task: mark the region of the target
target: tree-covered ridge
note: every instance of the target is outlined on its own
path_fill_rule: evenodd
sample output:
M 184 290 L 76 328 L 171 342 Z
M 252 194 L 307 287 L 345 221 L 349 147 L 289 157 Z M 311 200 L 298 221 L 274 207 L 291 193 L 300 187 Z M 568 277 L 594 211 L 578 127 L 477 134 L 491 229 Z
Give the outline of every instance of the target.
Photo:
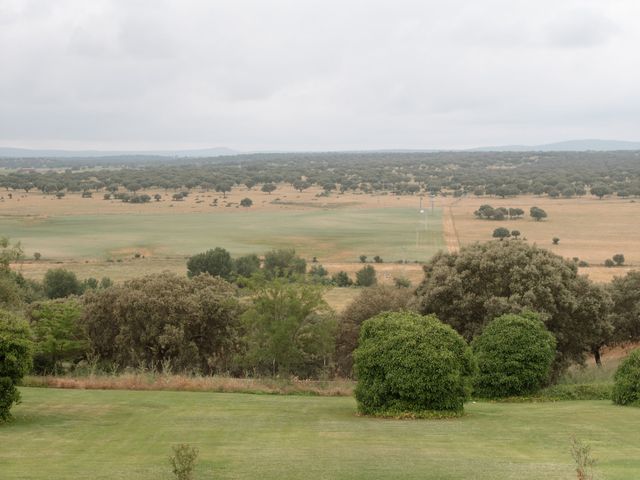
M 0 160 L 0 167 L 15 169 L 0 178 L 0 187 L 39 191 L 46 193 L 69 191 L 129 190 L 133 192 L 151 188 L 178 189 L 203 188 L 226 192 L 235 187 L 250 188 L 255 186 L 287 183 L 300 190 L 315 186 L 327 190 L 370 192 L 389 191 L 400 194 L 431 193 L 435 194 L 512 196 L 520 194 L 548 195 L 552 197 L 570 197 L 591 194 L 601 198 L 612 193 L 622 197 L 640 196 L 640 152 L 632 151 L 607 152 L 419 152 L 303 153 L 239 155 L 206 159 L 168 159 L 149 161 L 136 161 L 126 157 L 109 161 L 90 159 L 40 159 Z

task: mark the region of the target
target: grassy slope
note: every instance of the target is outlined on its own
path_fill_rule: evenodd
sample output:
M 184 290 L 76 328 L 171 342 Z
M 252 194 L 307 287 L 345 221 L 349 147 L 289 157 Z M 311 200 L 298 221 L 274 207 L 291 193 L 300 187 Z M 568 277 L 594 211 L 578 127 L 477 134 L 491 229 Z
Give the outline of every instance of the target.
M 316 256 L 324 260 L 341 260 L 356 261 L 361 252 L 372 257 L 377 254 L 390 261 L 399 259 L 424 260 L 443 247 L 440 210 L 430 212 L 426 232 L 424 219 L 415 208 L 345 208 L 338 209 L 316 209 L 289 211 L 245 211 L 233 214 L 199 213 L 163 214 L 77 215 L 58 216 L 36 219 L 28 217 L 0 217 L 0 231 L 14 239 L 20 239 L 28 256 L 37 250 L 48 259 L 77 258 L 101 258 L 126 250 L 129 254 L 137 249 L 159 255 L 182 255 L 191 254 L 216 246 L 226 247 L 235 255 L 264 252 L 276 247 L 294 247 L 305 256 Z
M 355 404 L 352 398 L 294 397 L 176 392 L 93 391 L 41 389 L 23 389 L 24 403 L 15 409 L 16 422 L 0 427 L 0 470 L 3 480 L 23 478 L 36 479 L 94 478 L 99 479 L 149 479 L 168 478 L 167 457 L 172 443 L 188 442 L 200 448 L 199 478 L 325 479 L 425 479 L 477 478 L 482 479 L 573 478 L 568 439 L 572 433 L 592 445 L 602 473 L 608 480 L 634 478 L 640 474 L 640 439 L 637 428 L 640 417 L 640 409 L 616 407 L 607 402 L 568 402 L 533 404 L 468 404 L 468 415 L 462 419 L 439 421 L 395 421 L 355 417 Z

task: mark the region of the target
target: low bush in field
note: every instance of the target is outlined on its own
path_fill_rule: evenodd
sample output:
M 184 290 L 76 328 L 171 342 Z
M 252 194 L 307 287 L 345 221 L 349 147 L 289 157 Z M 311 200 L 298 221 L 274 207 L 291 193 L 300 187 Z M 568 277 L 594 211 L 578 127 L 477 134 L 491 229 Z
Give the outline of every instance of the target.
M 461 414 L 465 400 L 469 397 L 471 379 L 475 368 L 471 351 L 463 338 L 450 327 L 443 324 L 434 316 L 427 316 L 406 312 L 393 313 L 387 312 L 365 321 L 362 326 L 358 348 L 355 353 L 355 370 L 358 380 L 355 393 L 360 413 L 387 416 L 441 416 Z
M 621 405 L 627 405 L 640 406 L 640 349 L 636 349 L 621 363 L 614 377 L 613 398 L 614 403 Z
M 479 336 L 474 339 L 472 346 L 478 365 L 478 374 L 475 380 L 475 391 L 478 396 L 488 398 L 496 398 L 531 394 L 540 389 L 548 380 L 555 353 L 556 340 L 534 313 L 530 312 L 519 315 L 509 314 L 498 317 L 487 325 Z

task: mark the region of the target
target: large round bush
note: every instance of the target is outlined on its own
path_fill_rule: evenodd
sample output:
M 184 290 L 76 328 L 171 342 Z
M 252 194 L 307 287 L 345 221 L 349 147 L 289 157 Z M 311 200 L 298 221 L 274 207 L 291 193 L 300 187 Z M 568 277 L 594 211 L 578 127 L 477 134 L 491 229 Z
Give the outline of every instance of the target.
M 406 312 L 385 312 L 364 322 L 361 329 L 358 347 L 354 355 L 355 362 L 354 366 L 358 381 L 355 393 L 359 411 L 365 414 L 394 415 L 411 414 L 422 415 L 431 412 L 462 412 L 464 402 L 469 396 L 471 379 L 474 372 L 473 356 L 464 339 L 450 327 L 442 323 L 434 316 L 427 316 Z
M 30 332 L 27 322 L 8 312 L 0 310 L 0 422 L 8 420 L 10 416 L 10 410 L 13 404 L 18 402 L 20 398 L 16 385 L 31 368 L 31 347 Z
M 613 399 L 614 403 L 621 405 L 629 405 L 640 406 L 640 349 L 636 349 L 621 363 L 616 372 L 614 378 Z
M 552 363 L 554 359 L 556 342 L 554 337 L 534 313 L 529 312 L 520 315 L 508 314 L 499 317 L 490 322 L 471 344 L 478 364 L 478 374 L 475 381 L 475 392 L 480 397 L 492 398 L 530 394 L 540 389 L 549 378 Z

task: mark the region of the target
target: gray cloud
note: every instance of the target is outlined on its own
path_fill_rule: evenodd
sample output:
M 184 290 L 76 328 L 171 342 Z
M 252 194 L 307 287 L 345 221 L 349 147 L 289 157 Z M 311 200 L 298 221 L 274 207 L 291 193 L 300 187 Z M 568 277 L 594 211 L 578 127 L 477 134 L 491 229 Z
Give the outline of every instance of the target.
M 640 55 L 637 50 L 640 34 L 634 26 L 640 6 L 632 0 L 592 1 L 510 0 L 397 1 L 173 0 L 57 0 L 0 0 L 0 144 L 25 147 L 175 148 L 223 145 L 240 149 L 302 149 L 459 147 L 506 143 L 539 143 L 577 137 L 638 139 Z

